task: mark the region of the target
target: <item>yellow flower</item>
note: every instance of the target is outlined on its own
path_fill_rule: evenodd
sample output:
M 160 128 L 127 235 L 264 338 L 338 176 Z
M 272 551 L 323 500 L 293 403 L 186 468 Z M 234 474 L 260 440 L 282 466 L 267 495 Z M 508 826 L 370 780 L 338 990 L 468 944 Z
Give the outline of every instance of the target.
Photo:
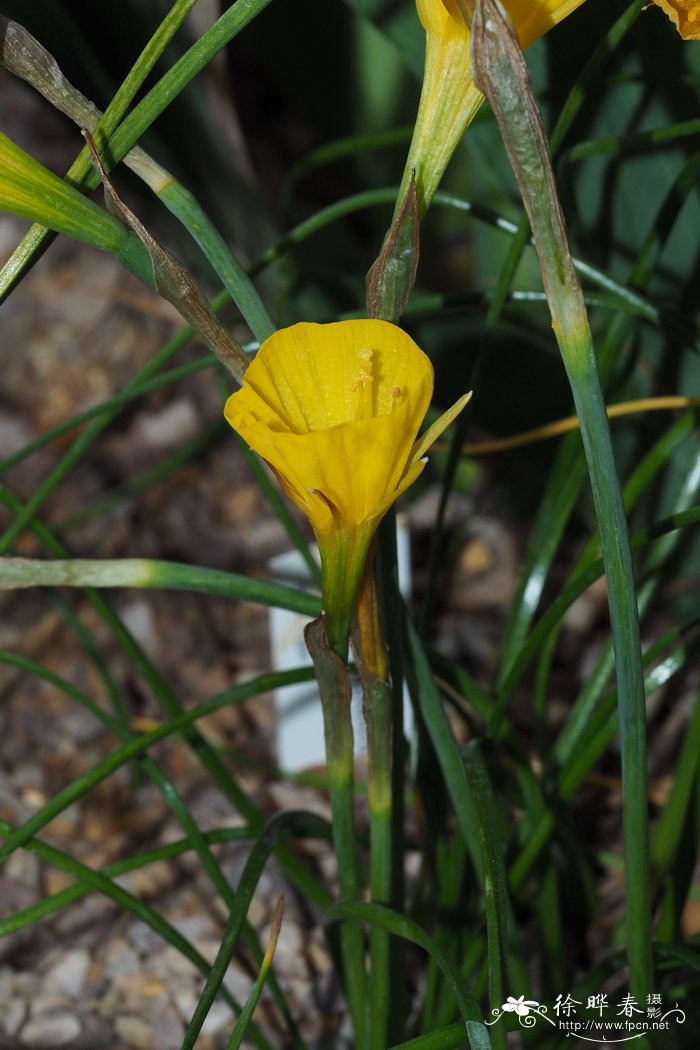
M 700 2 L 696 0 L 654 0 L 664 11 L 674 23 L 678 31 L 684 40 L 700 40 Z
M 287 495 L 309 518 L 320 549 L 323 579 L 323 604 L 331 644 L 343 647 L 370 543 L 382 515 L 424 470 L 426 450 L 458 414 L 471 395 L 465 395 L 417 440 L 418 431 L 432 398 L 433 370 L 428 358 L 404 331 L 385 321 L 367 319 L 325 324 L 300 323 L 279 331 L 266 340 L 246 372 L 242 388 L 229 397 L 224 410 L 228 422 L 272 468 Z
M 483 101 L 483 96 L 474 83 L 471 71 L 470 32 L 459 7 L 465 0 L 416 0 L 419 18 L 426 33 L 426 47 L 424 80 L 414 132 L 398 200 L 403 201 L 413 170 L 416 174 L 416 188 L 421 214 L 428 207 L 455 148 Z M 524 49 L 582 4 L 584 0 L 501 0 L 518 34 Z

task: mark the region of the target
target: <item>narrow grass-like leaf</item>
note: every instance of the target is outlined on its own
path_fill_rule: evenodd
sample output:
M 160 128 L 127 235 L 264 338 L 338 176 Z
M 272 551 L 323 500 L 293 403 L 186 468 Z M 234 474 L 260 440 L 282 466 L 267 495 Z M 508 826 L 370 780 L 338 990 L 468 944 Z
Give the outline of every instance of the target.
M 484 882 L 481 853 L 479 846 L 479 823 L 475 802 L 469 787 L 461 754 L 438 691 L 434 682 L 427 658 L 411 620 L 406 616 L 407 652 L 411 655 L 407 667 L 407 676 L 412 695 L 421 712 L 440 765 L 447 790 L 452 802 L 456 819 L 480 882 Z
M 470 792 L 475 802 L 484 876 L 484 896 L 486 911 L 488 946 L 489 998 L 492 1006 L 500 1006 L 505 1000 L 507 974 L 509 905 L 503 843 L 500 834 L 501 821 L 485 761 L 477 740 L 472 740 L 462 752 L 463 763 L 469 785 Z M 505 1029 L 494 1028 L 493 1035 L 494 1048 L 505 1047 Z
M 579 281 L 574 268 L 540 113 L 535 101 L 526 64 L 511 24 L 492 0 L 476 0 L 472 38 L 475 79 L 494 109 L 506 150 L 530 220 L 553 325 L 576 406 L 601 541 L 615 654 L 620 727 L 623 794 L 623 836 L 630 986 L 637 997 L 647 996 L 652 986 L 651 896 L 648 845 L 647 761 L 644 680 L 634 574 L 622 491 L 618 477 L 598 368 Z
M 241 345 L 223 326 L 191 273 L 153 236 L 119 195 L 103 163 L 94 140 L 88 131 L 82 130 L 88 144 L 93 162 L 99 173 L 109 211 L 120 219 L 140 240 L 151 260 L 156 289 L 163 298 L 172 304 L 181 315 L 203 339 L 239 384 L 242 384 L 249 361 Z
M 210 29 L 173 65 L 121 123 L 130 103 L 180 22 L 167 19 L 143 53 L 105 114 L 99 128 L 98 140 L 101 146 L 107 146 L 115 163 L 121 160 L 168 105 L 223 47 L 269 4 L 272 0 L 239 0 L 227 9 Z M 46 229 L 33 227 L 0 272 L 0 301 L 5 297 L 27 268 L 46 236 Z M 69 171 L 69 178 L 87 192 L 95 188 L 99 181 L 90 163 L 86 148 Z M 176 6 L 176 12 L 185 10 L 190 0 L 184 0 Z
M 616 694 L 613 689 L 603 699 L 588 722 L 584 736 L 579 740 L 577 750 L 570 760 L 560 771 L 555 788 L 557 797 L 562 801 L 571 798 L 589 771 L 605 750 L 617 731 L 615 714 Z M 696 627 L 694 622 L 684 628 L 673 628 L 645 653 L 645 666 L 663 657 L 663 661 L 648 674 L 645 680 L 645 690 L 649 692 L 662 686 L 677 672 L 682 669 L 690 658 L 700 647 L 700 643 L 696 641 L 689 645 L 684 638 L 685 631 Z M 539 820 L 517 858 L 511 864 L 509 870 L 509 883 L 512 893 L 518 894 L 537 857 L 556 827 L 556 813 L 551 807 Z
M 5 917 L 0 920 L 0 937 L 7 936 L 55 913 L 61 909 L 79 900 L 93 890 L 99 893 L 99 886 L 86 882 L 82 877 L 79 868 L 73 867 L 70 872 L 79 881 Z M 113 863 L 98 872 L 111 880 L 151 864 L 176 858 L 192 850 L 192 844 L 187 837 Z M 203 833 L 208 845 L 246 841 L 255 837 L 253 830 L 244 826 L 233 828 L 222 828 Z M 63 863 L 64 853 L 33 837 L 23 847 L 44 861 L 60 868 Z M 6 824 L 2 829 L 3 833 L 11 831 L 13 826 Z M 80 863 L 71 857 L 68 862 Z
M 87 596 L 167 713 L 174 717 L 183 714 L 184 707 L 132 636 L 98 591 L 87 589 Z M 214 782 L 250 824 L 262 826 L 263 816 L 239 785 L 231 770 L 225 766 L 217 753 L 193 726 L 185 730 L 185 737 Z M 294 853 L 281 846 L 278 859 L 289 876 L 317 906 L 324 907 L 328 901 L 328 894 Z M 50 552 L 59 557 L 66 557 L 66 551 L 46 527 L 34 520 L 32 527 Z M 15 511 L 21 507 L 21 502 L 0 486 L 0 501 Z
M 270 820 L 252 850 L 246 862 L 217 955 L 182 1043 L 181 1050 L 192 1050 L 208 1013 L 221 987 L 238 944 L 246 915 L 265 866 L 285 830 L 294 829 L 298 834 L 309 830 L 313 835 L 325 829 L 325 821 L 313 814 L 299 811 L 287 811 L 279 814 Z
M 464 1044 L 464 1025 L 460 1023 L 451 1025 L 391 1047 L 390 1050 L 461 1050 Z
M 36 841 L 26 842 L 26 847 L 52 866 L 69 874 L 77 880 L 82 893 L 92 889 L 142 921 L 167 943 L 171 944 L 201 972 L 208 977 L 211 970 L 209 964 L 199 952 L 174 926 L 161 916 L 147 903 L 141 900 L 116 882 L 104 872 L 98 872 L 71 856 L 47 844 Z M 0 936 L 6 935 L 27 924 L 15 925 L 12 915 L 8 920 L 0 920 Z M 257 1029 L 251 1029 L 250 1036 L 262 1050 L 273 1050 L 268 1041 Z M 42 901 L 33 906 L 33 922 L 43 918 L 51 912 L 41 906 L 46 902 Z M 241 1013 L 241 1006 L 228 991 L 224 990 L 225 999 L 236 1013 Z M 0 835 L 11 836 L 15 829 L 5 821 L 0 821 Z
M 237 1023 L 226 1046 L 226 1050 L 239 1050 L 248 1028 L 263 989 L 274 955 L 279 935 L 284 907 L 284 898 L 279 898 L 273 915 L 267 949 L 258 974 L 248 997 L 242 1009 Z
M 584 159 L 606 153 L 614 153 L 624 156 L 630 153 L 650 150 L 669 143 L 673 143 L 690 136 L 700 135 L 700 119 L 689 120 L 640 132 L 607 137 L 580 142 L 573 146 L 563 154 L 560 160 L 561 164 L 572 164 Z
M 596 579 L 603 575 L 603 564 L 599 558 L 569 582 L 543 615 L 521 649 L 505 680 L 503 689 L 504 695 L 509 696 L 537 651 L 548 635 L 555 628 L 567 609 Z M 669 516 L 651 527 L 638 531 L 631 536 L 631 545 L 633 550 L 640 549 L 674 531 L 697 523 L 700 519 L 700 506 L 678 514 Z
M 320 613 L 319 599 L 298 589 L 210 568 L 149 559 L 64 559 L 52 561 L 14 557 L 0 558 L 0 590 L 42 586 L 92 587 L 97 588 L 132 587 L 136 588 L 193 591 L 287 609 L 314 617 Z
M 226 692 L 126 743 L 74 780 L 54 796 L 20 827 L 11 833 L 0 848 L 0 861 L 6 859 L 15 849 L 24 844 L 71 804 L 81 798 L 110 775 L 133 759 L 145 753 L 158 742 L 193 725 L 197 720 L 222 708 L 287 684 L 309 680 L 313 676 L 307 667 L 289 672 L 278 672 L 261 675 Z
M 383 906 L 372 903 L 341 901 L 329 907 L 325 913 L 326 921 L 350 920 L 371 925 L 377 924 L 395 936 L 411 941 L 421 947 L 437 961 L 450 985 L 463 1018 L 470 1047 L 474 1050 L 492 1050 L 489 1034 L 483 1023 L 483 1016 L 459 969 L 437 946 L 429 935 L 419 926 L 406 916 Z
M 0 209 L 44 225 L 89 245 L 111 252 L 121 263 L 149 287 L 154 287 L 153 271 L 147 254 L 137 238 L 124 225 L 93 202 L 85 198 L 72 186 L 51 172 L 18 146 L 4 134 L 0 132 Z
M 668 870 L 672 865 L 675 854 L 679 847 L 683 830 L 692 800 L 700 763 L 700 697 L 696 697 L 677 762 L 673 781 L 666 804 L 653 832 L 651 842 L 651 855 L 653 867 L 657 877 Z

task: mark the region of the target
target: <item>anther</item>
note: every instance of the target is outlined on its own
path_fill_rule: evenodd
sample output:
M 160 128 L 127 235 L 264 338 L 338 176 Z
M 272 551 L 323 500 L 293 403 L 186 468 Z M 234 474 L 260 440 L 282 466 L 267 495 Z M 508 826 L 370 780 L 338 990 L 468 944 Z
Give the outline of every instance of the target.
M 353 378 L 351 382 L 351 390 L 356 391 L 360 386 L 363 390 L 366 383 L 371 383 L 373 379 L 371 373 L 363 369 L 361 369 Z

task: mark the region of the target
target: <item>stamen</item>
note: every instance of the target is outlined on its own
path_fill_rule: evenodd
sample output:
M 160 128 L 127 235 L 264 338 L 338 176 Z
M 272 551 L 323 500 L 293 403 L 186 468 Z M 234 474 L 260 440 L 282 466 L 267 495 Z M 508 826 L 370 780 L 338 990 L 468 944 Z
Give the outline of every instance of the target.
M 373 408 L 372 383 L 374 378 L 372 372 L 372 363 L 373 351 L 369 348 L 363 348 L 356 355 L 360 363 L 359 371 L 351 378 L 351 391 L 359 391 L 358 403 L 356 413 L 356 420 L 370 418 L 374 415 Z
M 390 402 L 389 411 L 390 413 L 392 411 L 394 406 L 398 401 L 402 393 L 401 388 L 397 386 L 393 386 L 389 391 Z
M 373 379 L 372 374 L 364 370 L 360 370 L 353 378 L 351 382 L 351 388 L 354 392 L 361 386 L 364 390 L 365 383 L 371 383 Z

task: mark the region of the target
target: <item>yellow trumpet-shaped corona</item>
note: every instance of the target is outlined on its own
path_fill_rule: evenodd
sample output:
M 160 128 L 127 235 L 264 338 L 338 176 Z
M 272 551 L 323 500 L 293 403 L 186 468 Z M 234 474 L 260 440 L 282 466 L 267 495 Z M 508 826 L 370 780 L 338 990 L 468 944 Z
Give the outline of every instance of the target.
M 413 170 L 416 177 L 416 190 L 421 213 L 427 208 L 438 186 L 443 173 L 460 139 L 481 105 L 483 98 L 472 77 L 469 29 L 460 8 L 460 0 L 416 0 L 419 18 L 426 33 L 426 46 L 424 80 L 413 137 L 408 156 L 399 200 L 403 201 Z M 582 4 L 585 0 L 501 0 L 517 32 L 524 49 Z
M 324 324 L 301 323 L 279 331 L 266 340 L 247 370 L 242 388 L 230 396 L 224 409 L 228 422 L 272 468 L 287 495 L 309 518 L 317 540 L 322 561 L 323 601 L 331 644 L 342 645 L 347 634 L 368 550 L 380 518 L 425 468 L 425 452 L 465 405 L 470 395 L 465 395 L 418 440 L 418 432 L 433 395 L 433 370 L 430 361 L 408 335 L 389 322 L 366 319 Z
M 653 0 L 664 11 L 674 23 L 679 33 L 684 40 L 700 40 L 700 2 L 696 0 Z

